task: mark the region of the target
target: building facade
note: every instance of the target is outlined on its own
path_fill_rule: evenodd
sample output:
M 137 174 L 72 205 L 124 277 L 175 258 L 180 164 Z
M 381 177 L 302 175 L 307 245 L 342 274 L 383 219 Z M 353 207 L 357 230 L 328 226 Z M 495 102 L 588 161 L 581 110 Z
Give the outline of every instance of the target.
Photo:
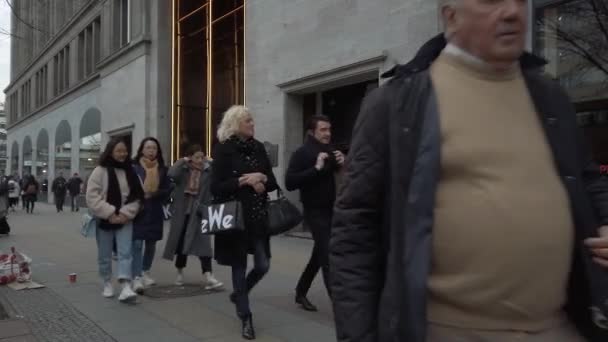
M 171 1 L 124 0 L 13 0 L 12 5 L 12 34 L 11 84 L 5 89 L 8 113 L 8 161 L 7 172 L 34 175 L 42 182 L 53 179 L 61 172 L 66 176 L 77 171 L 86 177 L 96 165 L 101 150 L 110 137 L 123 136 L 128 141 L 136 141 L 148 135 L 157 136 L 165 146 L 169 146 L 171 137 Z
M 312 115 L 324 113 L 333 119 L 335 145 L 348 152 L 352 128 L 364 96 L 382 83 L 380 75 L 397 63 L 407 62 L 425 41 L 440 31 L 439 16 L 436 1 L 418 0 L 329 0 L 307 1 L 266 0 L 14 0 L 13 33 L 13 57 L 11 83 L 5 91 L 8 104 L 8 172 L 34 173 L 51 179 L 59 172 L 79 172 L 85 175 L 94 167 L 101 148 L 111 136 L 122 136 L 136 144 L 147 135 L 158 136 L 168 160 L 181 157 L 187 144 L 200 143 L 210 152 L 215 141 L 215 132 L 223 112 L 233 104 L 246 104 L 255 115 L 257 139 L 269 143 L 280 180 L 291 153 L 304 141 L 304 121 Z M 579 112 L 579 122 L 586 127 L 598 158 L 607 158 L 606 112 L 608 107 L 607 79 L 608 37 L 602 36 L 603 26 L 576 19 L 592 13 L 600 24 L 606 23 L 606 0 L 530 1 L 530 21 L 529 48 L 550 60 L 546 71 L 568 88 Z M 573 48 L 570 36 L 593 36 L 594 43 Z
M 0 103 L 0 174 L 6 171 L 8 158 L 7 151 L 7 119 L 6 112 L 2 103 Z

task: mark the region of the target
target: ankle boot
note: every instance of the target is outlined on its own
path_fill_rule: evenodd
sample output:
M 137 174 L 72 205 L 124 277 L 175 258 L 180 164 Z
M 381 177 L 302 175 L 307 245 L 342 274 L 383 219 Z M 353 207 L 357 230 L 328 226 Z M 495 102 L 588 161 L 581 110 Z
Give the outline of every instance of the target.
M 252 316 L 250 315 L 247 317 L 242 319 L 242 337 L 247 340 L 253 340 L 256 338 L 254 329 L 253 325 Z

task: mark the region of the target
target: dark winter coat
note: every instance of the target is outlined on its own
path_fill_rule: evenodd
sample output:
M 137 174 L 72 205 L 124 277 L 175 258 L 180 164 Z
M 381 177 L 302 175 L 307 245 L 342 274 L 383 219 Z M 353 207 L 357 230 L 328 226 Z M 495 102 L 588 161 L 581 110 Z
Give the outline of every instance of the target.
M 71 196 L 75 196 L 80 194 L 81 190 L 81 186 L 83 182 L 83 180 L 79 177 L 73 177 L 69 179 L 67 188 Z
M 286 189 L 290 191 L 300 190 L 300 197 L 304 207 L 311 208 L 333 208 L 336 194 L 336 188 L 335 173 L 340 169 L 335 159 L 331 146 L 322 144 L 313 137 L 309 136 L 303 146 L 296 150 L 291 157 L 285 177 L 285 181 Z M 324 168 L 318 171 L 315 167 L 319 153 L 327 153 L 330 157 L 326 162 Z
M 210 236 L 204 236 L 198 233 L 201 226 L 201 220 L 196 212 L 201 203 L 211 203 L 210 181 L 210 177 L 211 170 L 210 165 L 207 161 L 201 173 L 199 195 L 194 204 L 186 226 L 186 208 L 187 204 L 185 192 L 190 178 L 190 168 L 183 158 L 174 164 L 169 170 L 168 175 L 175 185 L 172 195 L 173 201 L 172 205 L 173 213 L 170 224 L 170 230 L 163 256 L 166 260 L 172 260 L 176 254 L 194 255 L 198 256 L 209 257 L 213 257 L 213 250 Z M 177 250 L 180 238 L 184 232 L 185 228 L 186 230 L 182 252 Z
M 63 176 L 62 178 L 61 176 L 56 178 L 53 182 L 51 187 L 51 191 L 55 194 L 56 197 L 64 197 L 67 193 L 67 181 Z
M 34 179 L 29 179 L 31 180 L 24 181 L 24 186 L 22 187 L 22 191 L 24 191 L 23 199 L 27 201 L 37 201 L 38 197 L 38 193 L 40 190 L 40 186 L 38 182 Z M 33 185 L 35 188 L 35 192 L 33 193 L 27 193 L 27 189 L 31 186 L 29 185 Z
M 441 139 L 437 106 L 428 68 L 445 46 L 445 40 L 440 36 L 427 43 L 412 62 L 391 71 L 392 80 L 369 95 L 364 103 L 355 128 L 343 186 L 336 202 L 330 251 L 331 282 L 338 340 L 342 342 L 424 342 L 426 338 L 427 317 L 426 313 L 427 285 L 432 253 L 432 228 L 435 191 L 439 180 Z M 576 122 L 575 112 L 565 92 L 556 84 L 540 75 L 541 60 L 527 53 L 520 60 L 526 82 L 553 153 L 556 168 L 568 193 L 576 229 L 576 241 L 566 310 L 579 331 L 591 342 L 608 341 L 606 330 L 600 330 L 593 322 L 590 308 L 597 307 L 608 313 L 608 282 L 607 271 L 591 262 L 588 249 L 583 246 L 582 239 L 596 235 L 600 224 L 608 224 L 608 182 L 600 177 L 599 167 L 593 161 Z
M 276 191 L 278 187 L 269 158 L 262 143 L 258 141 L 255 142 L 255 157 L 260 161 L 261 167 L 257 169 L 253 169 L 248 166 L 234 141 L 230 140 L 217 144 L 213 152 L 214 161 L 212 171 L 211 190 L 214 197 L 214 202 L 219 203 L 235 200 L 240 201 L 246 209 L 249 205 L 243 202 L 249 197 L 247 193 L 254 190 L 249 186 L 239 187 L 239 178 L 243 175 L 249 173 L 260 172 L 267 176 L 266 192 Z M 219 264 L 230 266 L 246 260 L 248 253 L 252 255 L 254 239 L 262 238 L 266 240 L 266 255 L 271 257 L 269 235 L 262 236 L 258 233 L 268 227 L 260 227 L 248 221 L 249 214 L 245 208 L 244 212 L 246 231 L 240 232 L 219 234 L 215 236 L 215 258 Z
M 158 191 L 149 198 L 145 199 L 142 203 L 142 209 L 133 222 L 133 240 L 137 240 L 158 241 L 163 239 L 163 229 L 164 221 L 163 206 L 167 201 L 169 197 L 171 189 L 170 182 L 167 173 L 167 168 L 163 167 L 159 169 L 159 186 Z M 143 184 L 146 176 L 144 168 L 138 164 L 134 164 L 134 169 L 137 175 Z

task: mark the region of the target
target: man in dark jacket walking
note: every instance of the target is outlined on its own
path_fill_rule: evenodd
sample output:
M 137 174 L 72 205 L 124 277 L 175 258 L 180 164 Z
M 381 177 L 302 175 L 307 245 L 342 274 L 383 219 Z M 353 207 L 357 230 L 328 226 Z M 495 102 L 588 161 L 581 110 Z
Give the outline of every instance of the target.
M 286 174 L 286 187 L 289 191 L 300 190 L 301 201 L 304 207 L 304 225 L 311 230 L 314 241 L 314 247 L 309 261 L 296 287 L 296 303 L 301 305 L 306 311 L 317 311 L 316 307 L 307 299 L 307 294 L 317 273 L 321 268 L 326 288 L 329 284 L 328 282 L 329 268 L 328 251 L 333 208 L 336 194 L 335 173 L 344 163 L 344 155 L 331 147 L 331 124 L 329 118 L 324 116 L 314 116 L 310 120 L 307 128 L 308 132 L 305 144 L 293 153 Z
M 63 212 L 63 208 L 67 191 L 67 181 L 64 177 L 62 172 L 60 172 L 59 176 L 54 180 L 51 187 L 51 191 L 53 192 L 56 206 L 57 212 Z
M 77 211 L 79 211 L 78 198 L 81 192 L 81 188 L 83 181 L 80 177 L 78 173 L 74 173 L 73 178 L 72 176 L 68 182 L 68 190 L 70 194 L 71 202 L 71 210 L 72 212 Z
M 608 181 L 601 177 L 577 126 L 574 109 L 563 89 L 540 74 L 544 61 L 524 52 L 527 17 L 525 1 L 454 0 L 440 2 L 446 31 L 426 44 L 411 63 L 388 72 L 392 79 L 365 99 L 354 133 L 343 185 L 335 207 L 330 253 L 331 282 L 338 340 L 363 342 L 540 341 L 607 341 L 608 287 Z

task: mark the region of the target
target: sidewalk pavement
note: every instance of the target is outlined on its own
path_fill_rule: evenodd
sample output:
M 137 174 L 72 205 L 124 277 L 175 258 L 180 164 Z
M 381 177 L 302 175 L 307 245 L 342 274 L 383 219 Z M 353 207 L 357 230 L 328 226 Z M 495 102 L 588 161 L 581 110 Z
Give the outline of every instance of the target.
M 201 341 L 217 342 L 240 341 L 240 325 L 228 296 L 231 290 L 230 269 L 215 265 L 215 276 L 226 284 L 226 291 L 192 297 L 157 299 L 140 296 L 136 305 L 131 306 L 101 297 L 101 284 L 97 272 L 95 240 L 82 238 L 78 232 L 82 213 L 56 213 L 53 206 L 38 205 L 33 215 L 17 212 L 8 218 L 13 231 L 9 237 L 0 237 L 0 250 L 7 251 L 13 245 L 33 259 L 33 280 L 45 284 L 47 289 L 16 291 L 0 286 L 0 303 L 7 302 L 13 320 L 0 321 L 0 332 L 13 331 L 10 341 L 47 341 L 143 341 L 147 342 L 162 341 L 186 342 Z M 321 342 L 335 341 L 330 304 L 319 273 L 309 297 L 319 308 L 319 313 L 304 312 L 293 303 L 294 288 L 300 274 L 308 260 L 313 242 L 305 239 L 279 237 L 272 240 L 273 255 L 270 272 L 252 292 L 251 301 L 258 341 Z M 151 272 L 160 286 L 173 284 L 175 275 L 173 264 L 160 258 L 164 247 L 164 241 L 158 243 L 157 256 Z M 199 261 L 191 257 L 185 275 L 187 283 L 196 284 L 201 281 Z M 77 273 L 77 284 L 70 284 L 67 277 L 71 273 Z M 0 342 L 5 342 L 4 336 L 0 333 Z

